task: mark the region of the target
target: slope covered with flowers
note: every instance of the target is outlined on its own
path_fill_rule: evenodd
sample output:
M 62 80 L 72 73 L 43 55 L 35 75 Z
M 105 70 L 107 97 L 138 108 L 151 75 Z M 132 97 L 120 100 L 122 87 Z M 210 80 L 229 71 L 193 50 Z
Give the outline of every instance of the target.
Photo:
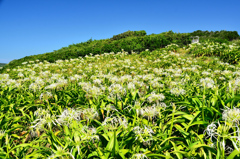
M 239 153 L 240 143 L 239 125 L 240 115 L 239 103 L 240 81 L 240 67 L 222 62 L 218 58 L 208 61 L 204 61 L 177 53 L 178 45 L 171 45 L 163 49 L 151 52 L 147 50 L 139 54 L 133 53 L 129 56 L 127 52 L 111 53 L 105 53 L 101 55 L 88 56 L 67 60 L 59 60 L 54 63 L 34 61 L 23 62 L 22 66 L 9 70 L 7 74 L 0 74 L 0 104 L 1 108 L 0 121 L 0 156 L 4 158 L 95 158 L 107 159 L 111 157 L 116 158 L 189 158 L 193 157 L 200 158 L 216 158 L 222 156 L 233 157 Z

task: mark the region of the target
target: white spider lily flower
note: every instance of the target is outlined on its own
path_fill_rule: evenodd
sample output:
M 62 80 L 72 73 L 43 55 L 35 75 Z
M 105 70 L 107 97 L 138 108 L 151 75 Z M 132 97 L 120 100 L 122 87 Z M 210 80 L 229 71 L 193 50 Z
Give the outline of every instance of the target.
M 231 76 L 232 75 L 232 71 L 228 70 L 225 70 L 221 72 L 221 74 L 227 76 Z
M 54 96 L 49 92 L 43 92 L 45 93 L 41 93 L 40 98 L 39 96 L 40 100 L 47 100 L 52 97 Z
M 18 77 L 24 77 L 24 74 L 21 72 L 19 72 L 18 75 Z
M 95 119 L 99 117 L 98 111 L 94 108 L 84 108 L 86 109 L 82 109 L 81 112 L 81 116 L 83 119 L 87 119 L 89 121 L 91 119 Z
M 239 108 L 235 108 L 235 107 L 232 109 L 228 109 L 230 108 L 226 107 L 227 109 L 224 110 L 222 114 L 222 119 L 230 123 L 239 123 L 240 119 L 240 110 Z
M 23 62 L 22 65 L 24 65 L 28 63 L 29 62 Z
M 202 74 L 203 75 L 207 76 L 212 74 L 211 73 L 207 71 L 203 71 Z
M 52 84 L 51 84 L 45 87 L 45 89 L 57 89 L 59 87 L 59 83 L 54 83 Z
M 44 80 L 38 77 L 35 79 L 35 83 L 41 86 L 45 85 L 45 82 L 43 81 Z
M 164 84 L 161 84 L 158 82 L 159 81 L 155 79 L 155 80 L 150 81 L 149 84 L 154 88 L 163 88 L 164 86 Z
M 128 124 L 127 120 L 123 117 L 124 118 L 118 117 L 106 117 L 104 121 L 103 120 L 102 125 L 108 129 L 116 129 L 120 126 L 123 126 L 123 128 L 127 128 Z
M 202 83 L 202 86 L 208 88 L 213 88 L 215 83 L 211 78 L 202 78 L 201 80 L 200 78 L 200 83 Z
M 29 90 L 33 90 L 35 92 L 40 89 L 40 85 L 39 85 L 36 83 L 31 83 L 29 87 Z
M 9 74 L 0 74 L 0 81 L 7 81 L 9 78 Z
M 186 91 L 184 89 L 177 87 L 175 88 L 173 88 L 170 90 L 171 94 L 176 95 L 177 96 L 186 94 Z
M 121 83 L 132 81 L 132 76 L 130 75 L 123 75 L 125 76 L 121 76 L 119 80 L 120 82 L 121 80 Z
M 61 79 L 57 79 L 57 83 L 61 86 L 64 86 L 68 84 L 68 80 L 66 79 L 59 78 Z
M 152 136 L 152 134 L 154 134 L 153 130 L 150 128 L 146 126 L 144 126 L 144 130 L 143 128 L 144 134 L 149 134 L 147 135 Z
M 129 81 L 128 86 L 127 84 L 128 89 L 132 90 L 133 88 L 133 91 L 136 87 L 134 83 L 130 82 Z
M 137 126 L 133 128 L 133 132 L 134 132 L 136 136 L 135 140 L 139 139 L 140 141 L 146 144 L 149 143 L 150 139 L 151 141 L 152 134 L 154 134 L 153 130 L 150 128 L 146 126 L 143 127 L 145 128 L 142 128 L 138 126 Z M 149 139 L 146 139 L 147 138 Z
M 70 109 L 65 109 L 62 113 L 62 114 L 58 116 L 57 115 L 58 119 L 56 119 L 56 122 L 61 125 L 65 125 L 69 127 L 73 120 L 79 121 L 80 120 L 80 116 L 81 112 L 80 111 L 76 111 L 76 110 L 72 108 Z
M 147 117 L 147 118 L 152 120 L 153 119 L 159 114 L 159 113 L 156 108 L 157 107 L 150 106 L 148 107 L 142 108 L 142 115 L 143 117 Z
M 95 84 L 99 84 L 98 85 L 102 83 L 102 80 L 98 79 L 97 79 L 93 80 L 94 85 Z
M 215 122 L 212 123 L 209 125 L 207 127 L 204 131 L 203 133 L 207 132 L 205 133 L 207 133 L 207 138 L 210 137 L 211 141 L 212 142 L 213 142 L 212 139 L 213 136 L 217 141 L 216 135 L 220 135 L 217 133 L 217 128 L 216 124 L 213 123 Z
M 139 153 L 138 154 L 134 154 L 131 159 L 148 159 L 148 158 L 145 154 Z
M 88 91 L 92 86 L 92 85 L 89 81 L 88 83 L 86 82 L 80 82 L 77 84 L 81 86 L 83 90 Z
M 143 129 L 141 127 L 137 126 L 133 128 L 134 133 L 137 134 L 142 134 Z
M 115 94 L 124 92 L 126 90 L 119 84 L 112 84 L 109 88 L 109 92 L 111 92 Z
M 32 128 L 37 129 L 41 129 L 46 125 L 49 127 L 47 128 L 51 128 L 53 123 L 55 125 L 57 124 L 53 121 L 55 121 L 55 116 L 53 115 L 51 115 L 48 113 L 47 113 L 42 116 L 38 116 L 41 118 L 37 118 L 35 121 L 31 122 L 36 125 L 29 127 Z
M 221 80 L 226 80 L 226 78 L 221 76 L 218 78 Z
M 102 96 L 102 89 L 98 87 L 94 86 L 90 87 L 89 87 L 87 91 L 86 89 L 86 97 L 88 98 L 92 98 L 90 97 L 94 98 L 98 98 L 101 94 Z
M 154 92 L 152 92 L 148 98 L 147 98 L 149 102 L 150 103 L 162 101 L 166 98 L 165 97 L 163 94 L 157 94 Z
M 164 110 L 169 106 L 165 105 L 167 104 L 163 102 L 159 102 L 161 103 L 153 104 L 153 107 L 156 107 L 156 109 L 159 113 L 162 109 Z

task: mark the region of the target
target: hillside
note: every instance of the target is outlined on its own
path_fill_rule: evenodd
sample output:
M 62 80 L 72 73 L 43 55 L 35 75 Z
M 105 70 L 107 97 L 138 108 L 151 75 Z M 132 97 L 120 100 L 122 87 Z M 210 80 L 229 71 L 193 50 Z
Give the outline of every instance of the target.
M 171 31 L 165 32 L 159 34 L 155 34 L 147 35 L 145 31 L 129 31 L 113 36 L 112 38 L 99 40 L 93 40 L 91 39 L 85 42 L 80 43 L 71 45 L 52 52 L 37 55 L 27 56 L 23 58 L 14 60 L 7 64 L 0 72 L 1 73 L 6 72 L 7 69 L 11 69 L 21 65 L 25 62 L 33 61 L 37 61 L 44 62 L 42 61 L 54 62 L 60 59 L 64 60 L 76 58 L 91 54 L 93 55 L 106 53 L 111 52 L 117 53 L 122 51 L 122 48 L 126 52 L 130 53 L 133 51 L 139 53 L 147 49 L 151 51 L 156 49 L 163 48 L 169 44 L 174 43 L 182 47 L 187 45 L 191 43 L 190 36 L 202 36 L 206 40 L 208 39 L 222 43 L 223 42 L 228 42 L 229 40 L 238 39 L 239 37 L 238 33 L 233 31 L 208 32 L 209 31 L 196 31 L 192 33 L 175 33 Z
M 207 53 L 225 54 L 229 55 L 239 48 L 235 46 L 210 42 L 199 44 L 192 44 L 182 48 L 174 44 L 168 45 L 164 48 L 153 51 L 145 50 L 138 54 L 133 51 L 131 55 L 124 51 L 117 53 L 107 53 L 99 55 L 80 57 L 69 60 L 58 60 L 52 63 L 46 61 L 42 63 L 38 61 L 24 63 L 19 68 L 13 69 L 6 74 L 0 74 L 0 134 L 1 158 L 98 158 L 129 158 L 133 159 L 140 158 L 181 158 L 224 158 L 239 158 L 239 141 L 240 101 L 240 66 L 225 63 L 216 58 L 201 56 Z

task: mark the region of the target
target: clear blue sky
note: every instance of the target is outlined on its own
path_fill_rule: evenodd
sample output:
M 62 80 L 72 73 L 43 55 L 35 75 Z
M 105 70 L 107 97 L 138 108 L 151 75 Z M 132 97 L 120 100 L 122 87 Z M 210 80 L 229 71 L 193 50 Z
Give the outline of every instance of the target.
M 156 34 L 171 30 L 174 32 L 191 32 L 198 30 L 221 31 L 219 30 L 237 31 L 240 35 L 240 0 L 203 0 L 199 1 L 191 0 L 0 0 L 0 63 L 7 63 L 14 59 L 18 59 L 26 56 L 50 52 L 75 43 L 85 42 L 90 39 L 102 39 L 109 38 L 120 33 L 130 30 L 134 31 L 139 30 L 144 30 L 149 34 L 155 33 Z

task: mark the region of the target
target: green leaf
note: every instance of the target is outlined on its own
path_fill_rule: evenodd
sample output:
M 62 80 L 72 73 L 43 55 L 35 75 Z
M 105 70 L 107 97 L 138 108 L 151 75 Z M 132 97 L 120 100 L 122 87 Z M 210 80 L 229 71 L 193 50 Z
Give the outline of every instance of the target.
M 192 123 L 189 127 L 190 127 L 194 125 L 198 125 L 203 124 L 201 125 L 208 124 L 208 122 L 204 121 L 196 121 Z
M 88 155 L 88 158 L 95 157 L 99 157 L 98 153 L 95 151 L 91 153 Z
M 131 150 L 127 149 L 120 149 L 119 151 L 119 155 L 124 159 L 125 159 L 125 154 L 129 152 Z
M 114 157 L 116 153 L 117 155 L 119 151 L 119 147 L 116 134 L 116 132 L 114 129 L 114 134 L 111 138 L 107 145 L 106 150 L 111 152 Z
M 152 154 L 146 154 L 146 156 L 151 158 L 152 157 L 156 157 L 156 158 L 160 157 L 165 158 L 166 156 L 165 155 L 150 153 Z
M 181 154 L 178 152 L 177 151 L 179 151 L 179 149 L 174 142 L 171 141 L 172 144 L 174 149 L 176 152 L 175 154 L 176 154 L 179 159 L 182 159 L 183 158 L 182 154 Z
M 174 126 L 177 130 L 183 134 L 183 136 L 188 136 L 190 134 L 184 130 L 180 125 L 176 124 Z
M 200 148 L 204 148 L 210 150 L 210 151 L 215 153 L 216 151 L 216 150 L 209 146 L 205 144 L 197 144 L 199 145 L 194 145 L 190 147 L 189 148 L 193 150 L 196 149 Z
M 235 150 L 226 158 L 229 159 L 234 159 L 234 157 L 240 154 L 240 151 L 239 150 Z

